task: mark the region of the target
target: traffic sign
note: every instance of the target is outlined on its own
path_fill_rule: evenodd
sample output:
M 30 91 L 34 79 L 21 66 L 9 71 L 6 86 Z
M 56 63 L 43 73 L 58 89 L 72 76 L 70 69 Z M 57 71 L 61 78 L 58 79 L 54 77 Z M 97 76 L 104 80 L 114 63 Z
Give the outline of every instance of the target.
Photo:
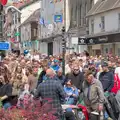
M 7 42 L 0 42 L 0 50 L 9 50 L 10 46 L 11 45 Z

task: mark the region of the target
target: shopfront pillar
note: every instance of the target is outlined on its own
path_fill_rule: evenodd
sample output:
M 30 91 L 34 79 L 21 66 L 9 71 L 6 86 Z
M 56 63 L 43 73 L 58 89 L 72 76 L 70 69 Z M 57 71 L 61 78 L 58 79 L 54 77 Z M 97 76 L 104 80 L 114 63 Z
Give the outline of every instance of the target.
M 113 43 L 112 46 L 112 54 L 115 55 L 115 43 Z

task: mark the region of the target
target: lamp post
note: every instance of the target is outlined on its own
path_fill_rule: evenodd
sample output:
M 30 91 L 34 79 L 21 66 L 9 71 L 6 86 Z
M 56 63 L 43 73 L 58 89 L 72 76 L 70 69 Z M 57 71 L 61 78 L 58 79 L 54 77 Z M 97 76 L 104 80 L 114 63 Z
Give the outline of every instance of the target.
M 65 27 L 63 27 L 62 30 L 62 65 L 63 73 L 65 76 L 65 59 L 66 47 L 65 34 Z

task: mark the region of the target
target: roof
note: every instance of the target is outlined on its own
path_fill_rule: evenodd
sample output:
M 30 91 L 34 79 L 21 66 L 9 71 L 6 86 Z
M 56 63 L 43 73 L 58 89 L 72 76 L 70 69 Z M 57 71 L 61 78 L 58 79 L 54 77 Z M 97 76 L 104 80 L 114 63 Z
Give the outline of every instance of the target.
M 120 0 L 98 0 L 97 2 L 91 9 L 87 14 L 86 16 L 88 16 L 86 17 L 90 16 L 104 12 L 115 9 L 120 8 Z
M 21 26 L 34 21 L 38 22 L 40 17 L 40 8 L 38 9 L 25 20 L 20 26 Z
M 40 0 L 33 0 L 19 7 L 20 11 L 21 10 L 26 7 Z

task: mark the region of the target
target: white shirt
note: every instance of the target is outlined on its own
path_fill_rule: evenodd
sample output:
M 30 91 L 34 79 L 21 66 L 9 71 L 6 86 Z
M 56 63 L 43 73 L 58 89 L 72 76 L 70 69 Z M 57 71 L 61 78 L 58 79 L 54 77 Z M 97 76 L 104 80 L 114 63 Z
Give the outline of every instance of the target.
M 65 74 L 72 72 L 71 71 L 71 69 L 68 64 L 65 66 Z
M 115 74 L 117 74 L 120 80 L 120 67 L 117 67 L 115 70 Z

